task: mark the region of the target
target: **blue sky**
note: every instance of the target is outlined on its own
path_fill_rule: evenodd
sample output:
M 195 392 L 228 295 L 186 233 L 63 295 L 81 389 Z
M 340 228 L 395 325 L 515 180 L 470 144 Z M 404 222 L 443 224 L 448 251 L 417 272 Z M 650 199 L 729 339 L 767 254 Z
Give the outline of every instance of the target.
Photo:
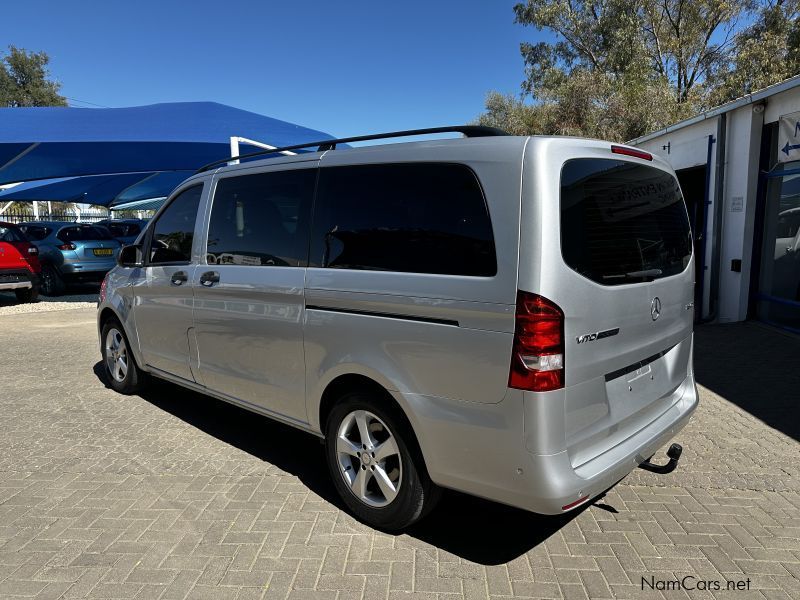
M 4 4 L 1 46 L 14 45 L 51 54 L 51 75 L 63 83 L 62 93 L 71 98 L 111 107 L 173 101 L 212 100 L 341 135 L 469 122 L 481 112 L 487 90 L 518 93 L 524 71 L 518 43 L 544 35 L 512 23 L 515 0 L 405 0 L 401 2 L 272 1 L 240 0 L 231 2 L 144 0 L 133 2 L 84 0 L 76 2 L 30 0 Z

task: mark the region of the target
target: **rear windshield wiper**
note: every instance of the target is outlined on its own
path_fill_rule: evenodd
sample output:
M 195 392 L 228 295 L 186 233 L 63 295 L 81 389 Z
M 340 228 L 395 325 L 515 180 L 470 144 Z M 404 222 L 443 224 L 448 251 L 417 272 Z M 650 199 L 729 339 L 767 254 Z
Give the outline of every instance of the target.
M 653 269 L 649 269 L 609 275 L 602 275 L 603 279 L 634 279 L 653 278 L 663 275 L 663 270 L 655 268 Z

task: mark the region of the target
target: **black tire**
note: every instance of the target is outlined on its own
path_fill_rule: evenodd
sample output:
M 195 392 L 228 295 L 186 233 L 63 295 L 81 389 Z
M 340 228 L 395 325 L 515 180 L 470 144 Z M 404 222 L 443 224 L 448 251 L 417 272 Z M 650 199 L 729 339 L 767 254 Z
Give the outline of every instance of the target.
M 110 387 L 119 393 L 127 395 L 136 394 L 142 390 L 148 383 L 148 375 L 140 370 L 130 350 L 130 345 L 123 328 L 117 319 L 111 318 L 104 323 L 101 333 L 101 350 L 103 369 Z M 124 345 L 117 347 L 124 349 L 125 369 L 123 378 L 119 376 L 123 371 L 112 372 L 111 364 L 116 363 L 109 347 L 109 337 L 112 331 L 117 333 Z
M 60 296 L 65 290 L 65 284 L 63 279 L 57 268 L 53 265 L 49 263 L 42 264 L 41 277 L 41 292 L 47 296 Z
M 373 527 L 386 531 L 396 531 L 404 529 L 420 519 L 433 509 L 442 491 L 429 478 L 416 441 L 410 426 L 397 408 L 368 392 L 358 391 L 344 394 L 331 411 L 326 424 L 326 458 L 334 486 L 351 513 L 361 521 Z M 380 465 L 374 459 L 343 455 L 345 467 L 340 461 L 337 443 L 340 428 L 357 411 L 368 411 L 374 419 L 368 418 L 371 438 L 382 436 L 393 437 L 398 451 Z M 374 495 L 386 497 L 380 490 L 374 471 L 379 466 L 397 475 L 396 494 L 385 506 L 372 506 L 358 496 L 344 477 L 358 477 L 359 467 L 367 475 L 367 489 L 376 490 Z M 390 466 L 389 460 L 397 461 L 396 455 L 401 460 Z
M 39 291 L 38 287 L 31 287 L 33 288 L 16 289 L 15 294 L 18 302 L 23 303 L 32 303 L 38 301 Z

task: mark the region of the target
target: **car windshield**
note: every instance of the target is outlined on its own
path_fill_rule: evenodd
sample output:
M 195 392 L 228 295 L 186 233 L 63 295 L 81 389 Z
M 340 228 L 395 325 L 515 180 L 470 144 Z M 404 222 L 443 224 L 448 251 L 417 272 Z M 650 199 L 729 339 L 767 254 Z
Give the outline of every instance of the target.
M 98 240 L 110 240 L 111 236 L 105 228 L 89 225 L 81 226 L 67 227 L 61 230 L 57 235 L 58 239 L 64 242 Z

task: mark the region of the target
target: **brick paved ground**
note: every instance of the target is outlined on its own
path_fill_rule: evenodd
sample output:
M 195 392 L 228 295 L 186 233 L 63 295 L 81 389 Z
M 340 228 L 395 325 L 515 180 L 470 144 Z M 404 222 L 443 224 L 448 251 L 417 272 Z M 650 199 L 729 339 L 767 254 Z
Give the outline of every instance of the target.
M 678 439 L 686 449 L 678 471 L 661 477 L 638 469 L 602 501 L 568 518 L 542 517 L 456 494 L 448 494 L 439 510 L 409 533 L 395 537 L 367 529 L 340 510 L 327 479 L 319 444 L 311 437 L 215 401 L 163 384 L 141 398 L 115 395 L 99 381 L 93 310 L 73 310 L 37 314 L 0 316 L 0 597 L 75 598 L 441 598 L 534 597 L 557 598 L 800 598 L 800 408 L 800 341 L 751 324 L 701 329 L 697 338 L 697 365 L 703 399 L 695 418 Z M 642 576 L 663 581 L 688 574 L 700 580 L 750 580 L 751 592 L 641 591 Z

